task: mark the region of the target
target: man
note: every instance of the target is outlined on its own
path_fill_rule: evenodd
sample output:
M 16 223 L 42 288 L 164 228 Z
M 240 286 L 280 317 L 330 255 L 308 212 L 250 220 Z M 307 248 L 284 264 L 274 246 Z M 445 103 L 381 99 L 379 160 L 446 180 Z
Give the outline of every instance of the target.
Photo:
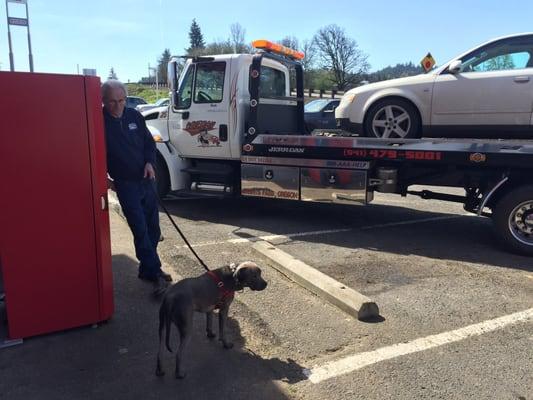
M 117 80 L 109 80 L 102 85 L 103 113 L 104 117 L 107 154 L 108 173 L 111 178 L 109 187 L 116 192 L 123 211 L 134 237 L 136 256 L 140 262 L 138 277 L 154 283 L 154 294 L 157 296 L 163 293 L 171 280 L 170 275 L 163 272 L 157 250 L 160 234 L 158 207 L 154 185 L 155 173 L 155 143 L 152 136 L 146 126 L 144 119 L 140 113 L 133 109 L 125 107 L 127 92 L 126 86 Z

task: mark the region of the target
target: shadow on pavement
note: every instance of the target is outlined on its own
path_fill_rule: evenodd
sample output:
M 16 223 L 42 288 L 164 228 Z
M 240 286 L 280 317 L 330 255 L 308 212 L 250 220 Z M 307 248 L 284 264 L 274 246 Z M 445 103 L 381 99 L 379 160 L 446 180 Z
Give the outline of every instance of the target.
M 289 399 L 277 381 L 293 383 L 305 379 L 302 373 L 302 367 L 290 360 L 286 361 L 277 358 L 264 359 L 246 350 L 237 320 L 231 318 L 227 327 L 229 336 L 236 343 L 233 350 L 224 350 L 218 340 L 210 341 L 204 335 L 205 328 L 203 315 L 197 314 L 195 321 L 195 332 L 186 354 L 185 365 L 188 375 L 184 380 L 174 380 L 174 355 L 165 351 L 162 357 L 167 376 L 159 378 L 155 376 L 155 362 L 158 345 L 157 331 L 159 302 L 151 297 L 151 286 L 136 277 L 137 262 L 127 255 L 113 255 L 113 264 L 115 299 L 115 313 L 111 320 L 96 327 L 85 327 L 27 339 L 22 345 L 0 350 L 0 397 L 12 400 L 25 399 L 205 399 Z
M 297 241 L 328 244 L 353 249 L 368 249 L 403 255 L 416 255 L 433 258 L 486 264 L 501 267 L 533 271 L 533 264 L 531 258 L 510 253 L 499 243 L 489 219 L 445 213 L 424 211 L 398 206 L 372 205 L 357 207 L 340 205 L 240 198 L 236 199 L 200 199 L 192 201 L 166 201 L 166 205 L 171 214 L 182 218 L 240 226 L 232 232 L 238 237 L 251 239 L 255 236 L 245 230 L 261 231 L 281 235 L 306 231 L 314 231 L 318 229 L 353 229 L 342 233 L 302 236 L 298 237 Z M 385 226 L 367 230 L 360 227 L 382 224 L 424 219 L 436 219 L 432 221 L 410 225 Z M 162 216 L 160 220 L 165 221 L 166 216 Z

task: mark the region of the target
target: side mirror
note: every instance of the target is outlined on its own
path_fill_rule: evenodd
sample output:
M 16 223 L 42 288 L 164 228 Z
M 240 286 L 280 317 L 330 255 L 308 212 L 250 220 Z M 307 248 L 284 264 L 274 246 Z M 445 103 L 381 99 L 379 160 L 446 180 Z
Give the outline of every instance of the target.
M 449 73 L 454 74 L 460 73 L 462 65 L 462 61 L 460 60 L 454 60 L 449 64 L 448 69 Z
M 167 73 L 168 79 L 168 83 L 170 87 L 170 91 L 172 102 L 174 106 L 178 104 L 178 60 L 176 57 L 172 57 L 168 64 Z

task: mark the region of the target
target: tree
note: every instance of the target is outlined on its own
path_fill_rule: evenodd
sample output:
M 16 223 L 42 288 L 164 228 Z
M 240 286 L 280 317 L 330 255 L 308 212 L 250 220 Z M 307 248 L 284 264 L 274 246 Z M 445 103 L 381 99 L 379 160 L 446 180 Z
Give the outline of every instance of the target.
M 108 77 L 108 79 L 111 79 L 118 80 L 118 78 L 115 72 L 113 67 L 111 67 Z
M 196 55 L 201 54 L 203 49 L 205 48 L 205 44 L 201 30 L 195 19 L 193 19 L 190 28 L 189 35 L 190 43 L 190 47 L 186 50 L 189 55 Z
M 167 82 L 168 80 L 167 71 L 167 67 L 171 57 L 170 49 L 166 48 L 158 60 L 157 70 L 158 72 L 159 82 Z
M 224 40 L 218 39 L 208 44 L 203 51 L 203 54 L 209 55 L 226 54 L 230 54 L 234 52 L 234 45 L 229 40 Z
M 249 52 L 249 47 L 245 43 L 245 35 L 246 31 L 239 23 L 235 23 L 230 26 L 230 35 L 229 42 L 233 48 L 233 53 L 237 53 L 237 54 Z
M 299 48 L 299 42 L 297 38 L 293 36 L 287 36 L 282 39 L 281 38 L 280 44 L 284 46 L 294 50 L 298 50 Z
M 318 53 L 321 62 L 321 66 L 332 73 L 332 82 L 336 84 L 338 90 L 343 90 L 360 80 L 360 76 L 368 71 L 369 67 L 367 60 L 368 56 L 359 49 L 356 41 L 347 37 L 344 30 L 340 27 L 333 24 L 320 29 L 316 34 L 314 38 Z
M 313 40 L 304 40 L 300 50 L 306 55 L 301 61 L 304 70 L 312 70 L 314 66 L 317 52 L 316 46 Z
M 511 70 L 515 68 L 514 62 L 510 54 L 507 54 L 499 56 L 490 59 L 483 63 L 481 70 L 486 71 Z
M 362 79 L 366 80 L 370 82 L 374 82 L 404 77 L 420 74 L 424 72 L 423 68 L 415 65 L 411 62 L 402 64 L 397 64 L 394 66 L 388 66 L 380 70 L 362 76 Z

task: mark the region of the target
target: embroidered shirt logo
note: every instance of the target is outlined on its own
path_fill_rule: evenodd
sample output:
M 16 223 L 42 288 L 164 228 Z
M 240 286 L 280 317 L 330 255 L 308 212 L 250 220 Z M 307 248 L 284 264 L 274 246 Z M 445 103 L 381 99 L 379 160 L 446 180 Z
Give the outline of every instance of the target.
M 136 130 L 137 128 L 137 124 L 133 122 L 134 123 L 130 123 L 128 126 L 129 130 Z

